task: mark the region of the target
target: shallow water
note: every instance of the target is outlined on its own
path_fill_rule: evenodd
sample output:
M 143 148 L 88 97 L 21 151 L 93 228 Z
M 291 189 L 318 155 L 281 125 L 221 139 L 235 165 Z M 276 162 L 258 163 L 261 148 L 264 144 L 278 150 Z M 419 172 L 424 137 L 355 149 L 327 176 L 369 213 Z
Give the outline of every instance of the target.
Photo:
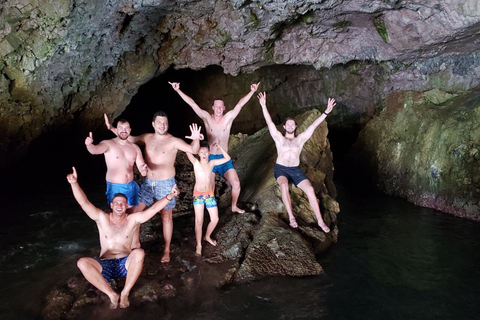
M 340 241 L 318 258 L 326 273 L 318 277 L 295 278 L 272 278 L 223 290 L 208 288 L 201 292 L 201 296 L 184 296 L 156 302 L 147 307 L 137 308 L 133 306 L 127 310 L 106 310 L 95 318 L 111 319 L 293 319 L 478 319 L 480 292 L 480 271 L 478 267 L 480 260 L 480 224 L 412 205 L 402 200 L 375 194 L 360 194 L 340 186 L 338 199 L 342 210 L 339 216 Z M 75 264 L 76 259 L 89 248 L 99 246 L 94 223 L 87 218 L 74 201 L 69 189 L 59 189 L 47 194 L 39 194 L 25 203 L 7 207 L 1 218 L 0 237 L 2 244 L 0 251 L 0 319 L 31 319 L 38 318 L 44 303 L 44 296 L 56 285 L 77 272 Z M 98 195 L 92 201 L 99 206 L 103 205 L 103 187 L 86 188 L 87 195 Z

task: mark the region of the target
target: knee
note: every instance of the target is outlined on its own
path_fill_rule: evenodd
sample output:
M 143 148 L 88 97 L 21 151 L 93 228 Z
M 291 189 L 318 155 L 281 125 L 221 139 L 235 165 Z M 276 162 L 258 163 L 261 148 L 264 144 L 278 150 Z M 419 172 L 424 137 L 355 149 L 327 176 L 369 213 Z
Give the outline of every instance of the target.
M 282 192 L 288 192 L 289 190 L 288 183 L 284 182 L 280 182 L 279 185 L 280 188 Z
M 84 257 L 80 258 L 77 262 L 77 267 L 82 271 L 86 269 L 87 267 L 88 269 L 89 261 L 88 263 L 88 258 Z
M 131 254 L 134 254 L 136 259 L 143 260 L 145 256 L 145 251 L 143 249 L 139 248 L 138 248 L 134 250 L 133 250 Z
M 168 224 L 172 223 L 172 218 L 171 214 L 163 214 L 162 217 L 162 221 L 164 224 Z
M 219 219 L 217 216 L 214 216 L 210 218 L 210 221 L 215 224 L 218 223 Z

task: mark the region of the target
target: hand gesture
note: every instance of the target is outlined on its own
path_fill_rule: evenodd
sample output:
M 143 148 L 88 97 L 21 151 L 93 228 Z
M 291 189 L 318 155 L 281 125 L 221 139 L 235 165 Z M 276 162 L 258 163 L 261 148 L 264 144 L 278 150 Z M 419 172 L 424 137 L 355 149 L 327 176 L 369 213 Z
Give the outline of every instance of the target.
M 85 139 L 85 145 L 88 146 L 93 144 L 93 139 L 92 132 L 89 132 L 89 136 Z
M 105 124 L 108 130 L 111 130 L 112 127 L 110 123 L 107 115 L 105 114 L 104 113 Z
M 327 109 L 325 111 L 326 114 L 329 114 L 333 109 L 333 108 L 336 104 L 335 99 L 331 98 L 328 99 Z
M 258 99 L 260 104 L 263 108 L 266 108 L 266 93 L 264 92 L 260 92 L 257 96 Z
M 254 92 L 257 91 L 258 87 L 260 83 L 259 81 L 257 84 L 252 84 L 250 88 L 252 92 L 253 90 Z
M 177 184 L 175 184 L 172 188 L 171 192 L 175 197 L 179 195 L 179 189 L 177 188 Z
M 139 168 L 140 173 L 143 177 L 147 176 L 148 168 L 147 164 L 146 163 L 142 166 L 140 167 L 142 168 Z
M 180 83 L 176 82 L 168 82 L 172 87 L 175 91 L 181 90 L 180 89 Z
M 73 173 L 67 175 L 67 181 L 71 184 L 73 184 L 77 182 L 78 177 L 75 167 L 72 167 L 73 171 Z
M 199 126 L 195 123 L 193 123 L 190 127 L 191 132 L 191 136 L 185 136 L 185 138 L 193 140 L 203 140 L 204 138 L 203 134 L 201 134 L 201 126 Z

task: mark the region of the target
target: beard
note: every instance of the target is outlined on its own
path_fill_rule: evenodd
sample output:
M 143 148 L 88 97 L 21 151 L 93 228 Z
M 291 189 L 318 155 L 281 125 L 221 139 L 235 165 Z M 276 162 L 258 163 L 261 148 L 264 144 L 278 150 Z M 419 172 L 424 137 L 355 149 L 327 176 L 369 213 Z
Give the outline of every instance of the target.
M 125 133 L 122 133 L 118 134 L 118 137 L 122 140 L 127 140 L 129 136 L 129 134 Z

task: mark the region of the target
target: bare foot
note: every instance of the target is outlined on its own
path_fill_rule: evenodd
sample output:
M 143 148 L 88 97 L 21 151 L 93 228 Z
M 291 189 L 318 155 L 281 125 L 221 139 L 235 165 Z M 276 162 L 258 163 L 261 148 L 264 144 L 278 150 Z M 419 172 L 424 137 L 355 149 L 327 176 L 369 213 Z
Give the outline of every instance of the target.
M 216 246 L 217 244 L 216 240 L 214 240 L 209 237 L 210 238 L 205 237 L 204 240 L 211 244 L 211 245 Z
M 291 218 L 290 217 L 289 222 L 290 227 L 294 228 L 298 228 L 298 225 L 295 219 L 296 218 Z
M 161 259 L 161 263 L 166 263 L 170 262 L 170 251 L 164 251 L 164 253 Z
M 243 210 L 239 208 L 236 206 L 232 206 L 232 212 L 235 212 L 241 214 L 245 213 L 245 210 Z
M 129 307 L 130 303 L 127 295 L 123 295 L 123 293 L 120 297 L 120 302 L 119 304 L 120 308 L 125 308 Z
M 326 233 L 329 233 L 330 232 L 330 228 L 324 223 L 318 223 L 318 224 L 322 230 Z
M 110 306 L 109 308 L 112 309 L 116 309 L 118 306 L 118 301 L 120 296 L 119 295 L 115 293 L 114 295 L 110 296 L 109 297 L 111 301 Z
M 202 246 L 198 246 L 197 245 L 196 250 L 195 254 L 198 256 L 201 256 L 202 252 Z

